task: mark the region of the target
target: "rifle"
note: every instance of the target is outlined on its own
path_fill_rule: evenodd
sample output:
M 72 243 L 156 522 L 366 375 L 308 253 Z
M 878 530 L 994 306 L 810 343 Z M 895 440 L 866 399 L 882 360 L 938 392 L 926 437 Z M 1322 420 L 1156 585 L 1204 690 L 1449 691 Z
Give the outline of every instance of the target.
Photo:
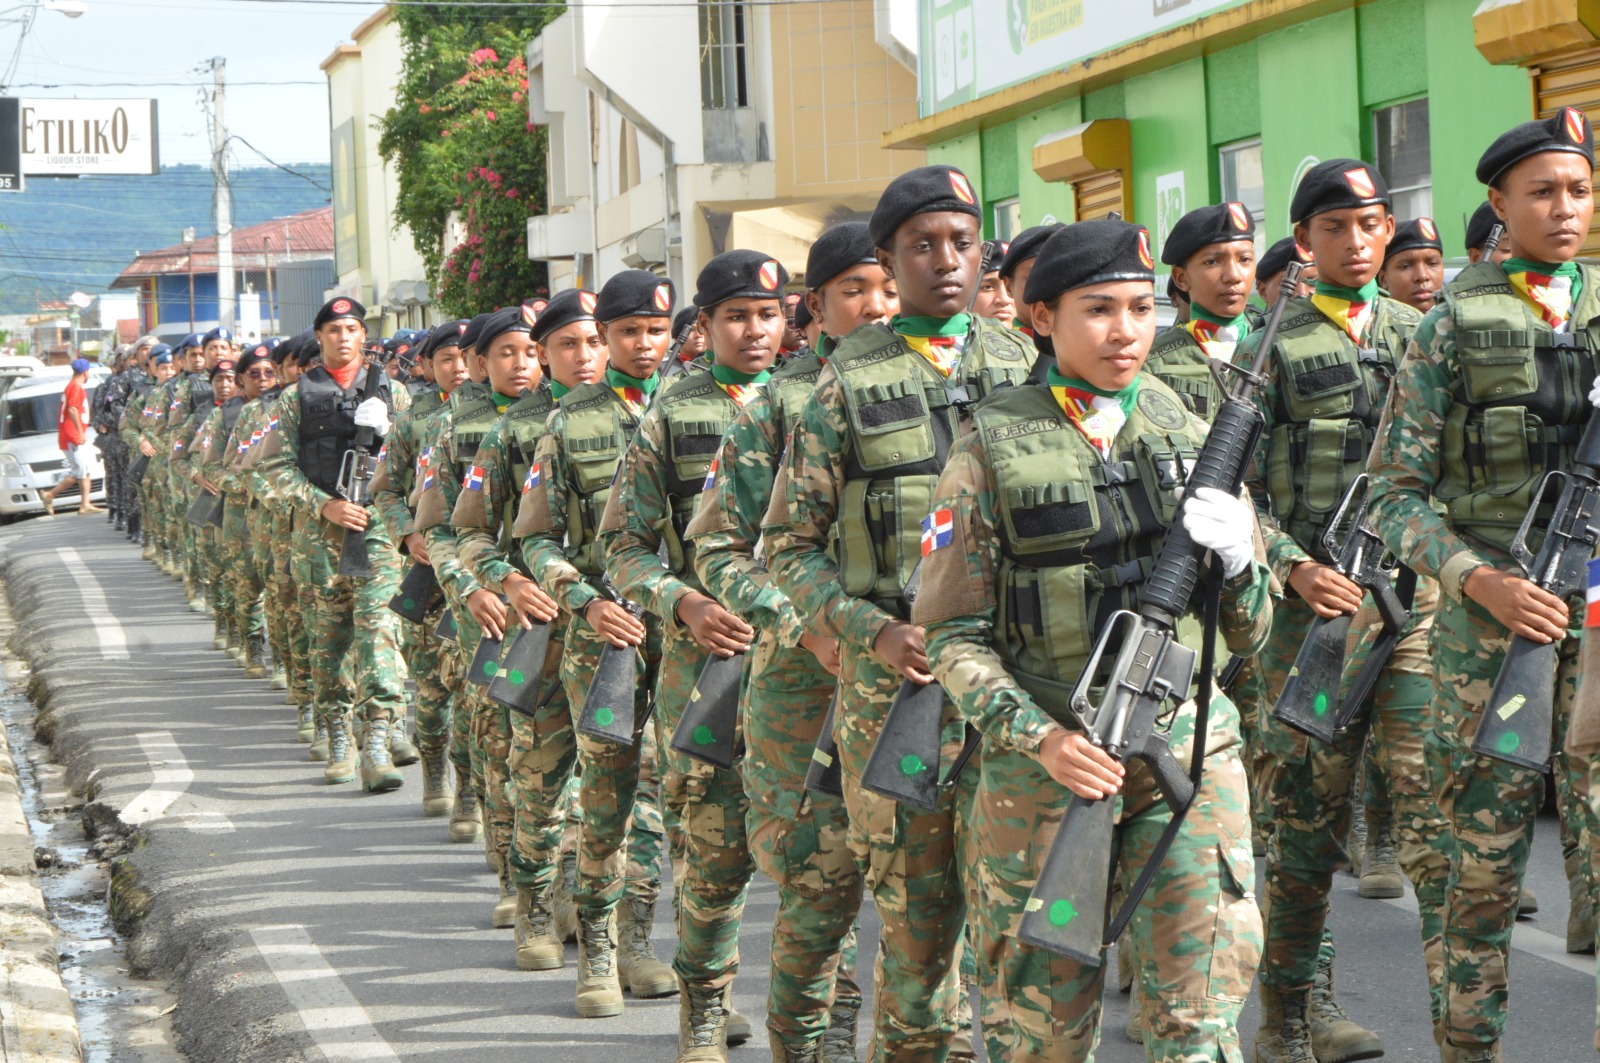
M 1511 545 L 1511 553 L 1532 583 L 1564 599 L 1584 589 L 1588 564 L 1600 539 L 1595 520 L 1600 501 L 1600 410 L 1592 410 L 1575 450 L 1571 470 L 1547 472 Z M 1539 644 L 1518 634 L 1512 638 L 1473 745 L 1473 752 L 1542 772 L 1547 770 L 1552 751 L 1551 735 L 1560 640 Z M 1528 537 L 1542 506 L 1553 490 L 1560 491 L 1536 556 L 1527 547 Z
M 127 471 L 128 478 L 134 485 L 138 485 L 142 482 L 152 458 L 135 449 L 135 457 L 130 461 Z
M 459 638 L 459 629 L 451 609 L 445 608 L 433 632 L 434 636 L 442 641 L 457 642 Z
M 1248 662 L 1248 658 L 1238 655 L 1232 655 L 1227 663 L 1217 676 L 1216 685 L 1218 689 L 1231 696 L 1240 676 Z
M 823 721 L 805 778 L 804 787 L 805 791 L 842 797 L 842 770 L 838 758 L 837 745 L 834 736 L 835 721 L 840 701 L 840 692 L 837 688 Z
M 532 627 L 520 629 L 488 687 L 488 696 L 493 700 L 525 715 L 532 715 L 554 692 L 537 701 L 533 698 L 540 686 L 538 680 L 543 673 L 552 632 L 552 623 L 535 622 Z
M 577 731 L 592 738 L 623 745 L 633 745 L 637 730 L 641 729 L 655 707 L 653 701 L 647 705 L 642 718 L 637 718 L 634 708 L 638 682 L 637 667 L 640 652 L 633 646 L 619 647 L 607 640 L 601 651 L 577 724 Z M 599 581 L 601 590 L 609 599 L 623 605 L 635 618 L 643 614 L 637 605 L 623 599 L 612 584 L 608 576 L 602 575 Z
M 185 521 L 199 528 L 221 527 L 225 500 L 221 493 L 214 494 L 201 489 L 185 514 Z
M 685 368 L 679 359 L 682 348 L 694 331 L 696 324 L 694 320 L 684 326 L 672 340 L 661 362 L 661 376 L 663 383 L 669 378 L 683 372 Z
M 731 768 L 735 759 L 740 681 L 744 657 L 743 653 L 728 657 L 712 654 L 705 663 L 688 700 L 670 743 L 672 749 L 694 759 L 724 770 Z
M 467 681 L 487 688 L 500 671 L 499 663 L 504 651 L 504 637 L 492 637 L 483 632 L 476 647 L 474 656 L 466 676 Z M 501 603 L 509 604 L 502 595 Z
M 1402 569 L 1397 587 L 1390 574 L 1396 563 L 1369 522 L 1370 480 L 1364 472 L 1351 483 L 1323 535 L 1323 545 L 1334 558 L 1333 570 L 1372 593 L 1383 627 L 1349 693 L 1332 713 L 1345 667 L 1347 640 L 1353 617 L 1347 613 L 1331 618 L 1316 617 L 1309 629 L 1273 711 L 1274 717 L 1299 731 L 1330 744 L 1336 732 L 1346 727 L 1363 705 L 1396 646 L 1408 621 L 1417 578 L 1410 569 Z M 1338 543 L 1339 528 L 1346 528 L 1342 548 Z
M 401 582 L 397 592 L 388 604 L 388 608 L 403 618 L 413 623 L 420 624 L 442 595 L 435 572 L 431 565 L 418 562 L 413 565 Z
M 377 434 L 375 428 L 358 426 L 351 448 L 343 454 L 337 483 L 338 495 L 346 501 L 364 507 L 370 506 L 371 500 L 368 488 L 376 469 Z M 366 540 L 366 532 L 346 528 L 344 532 L 338 575 L 359 579 L 367 579 L 372 575 Z M 384 376 L 383 368 L 377 364 L 368 367 L 362 402 L 379 396 Z
M 1141 760 L 1151 772 L 1173 815 L 1114 918 L 1107 922 L 1112 861 L 1115 855 L 1115 795 L 1092 801 L 1073 795 L 1026 906 L 1018 930 L 1023 941 L 1094 967 L 1101 963 L 1104 947 L 1119 936 L 1159 868 L 1192 803 L 1203 767 L 1210 702 L 1215 625 L 1220 600 L 1214 588 L 1207 593 L 1205 641 L 1190 767 L 1186 775 L 1156 725 L 1166 703 L 1187 700 L 1196 674 L 1196 652 L 1177 640 L 1176 623 L 1188 611 L 1204 569 L 1216 566 L 1183 526 L 1182 516 L 1198 488 L 1211 487 L 1237 494 L 1264 423 L 1251 400 L 1272 351 L 1280 320 L 1301 275 L 1300 263 L 1290 263 L 1255 356 L 1248 369 L 1212 360 L 1212 374 L 1226 395 L 1187 481 L 1184 495 L 1139 596 L 1139 612 L 1117 611 L 1097 641 L 1069 699 L 1086 736 L 1118 761 Z M 1101 685 L 1102 662 L 1112 645 L 1118 646 L 1114 663 Z M 1230 391 L 1223 370 L 1239 375 L 1237 390 Z M 1103 689 L 1099 705 L 1089 700 L 1092 686 Z

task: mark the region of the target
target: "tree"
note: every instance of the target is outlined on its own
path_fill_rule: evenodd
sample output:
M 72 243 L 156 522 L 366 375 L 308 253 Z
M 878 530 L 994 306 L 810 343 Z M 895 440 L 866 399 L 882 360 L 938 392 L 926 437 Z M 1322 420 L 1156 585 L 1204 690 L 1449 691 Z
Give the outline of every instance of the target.
M 561 9 L 540 7 L 449 7 L 411 4 L 394 9 L 405 53 L 395 104 L 379 121 L 379 149 L 399 177 L 399 194 L 393 214 L 396 227 L 406 226 L 424 263 L 436 301 L 448 315 L 465 316 L 548 292 L 544 264 L 531 262 L 526 255 L 526 218 L 542 211 L 546 200 L 546 130 L 527 121 L 528 77 L 523 57 L 527 44 Z M 453 214 L 464 226 L 464 240 L 446 256 L 441 243 Z

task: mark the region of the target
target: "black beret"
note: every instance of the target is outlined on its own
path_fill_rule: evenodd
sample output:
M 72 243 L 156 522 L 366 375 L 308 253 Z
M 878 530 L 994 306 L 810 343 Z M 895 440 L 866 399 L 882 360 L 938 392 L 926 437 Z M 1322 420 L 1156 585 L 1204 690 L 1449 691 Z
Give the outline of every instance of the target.
M 209 371 L 209 377 L 214 380 L 219 374 L 226 373 L 235 373 L 236 367 L 235 360 L 224 358 L 218 360 L 217 364 Z
M 297 363 L 303 363 L 309 351 L 320 348 L 314 330 L 308 329 L 285 341 L 274 353 L 274 358 L 280 365 L 291 357 L 295 359 Z
M 1186 214 L 1173 226 L 1162 249 L 1161 261 L 1168 266 L 1182 266 L 1198 251 L 1213 244 L 1238 241 L 1254 241 L 1255 225 L 1252 213 L 1240 202 L 1228 202 L 1221 204 L 1201 207 Z
M 1491 185 L 1510 167 L 1533 155 L 1551 152 L 1564 152 L 1582 155 L 1593 167 L 1594 159 L 1593 128 L 1584 112 L 1572 107 L 1565 107 L 1547 119 L 1523 123 L 1500 135 L 1481 156 L 1476 169 L 1476 177 L 1482 184 Z
M 937 212 L 957 212 L 981 219 L 976 192 L 965 174 L 953 167 L 937 165 L 920 167 L 902 174 L 891 181 L 880 197 L 869 222 L 871 237 L 876 247 L 889 249 L 895 233 L 906 220 L 918 214 Z
M 328 301 L 316 314 L 313 327 L 319 329 L 325 324 L 335 320 L 347 318 L 363 323 L 367 313 L 366 309 L 359 301 L 341 296 Z
M 1103 218 L 1065 226 L 1046 240 L 1026 284 L 1024 299 L 1028 304 L 1051 301 L 1064 292 L 1105 282 L 1133 280 L 1154 281 L 1154 263 L 1150 252 L 1149 233 L 1143 226 L 1117 219 Z
M 530 312 L 525 313 L 523 306 L 502 308 L 490 314 L 480 329 L 477 339 L 477 346 L 486 349 L 499 337 L 508 333 L 521 333 L 531 335 L 536 315 Z
M 537 310 L 530 304 L 520 308 L 520 312 L 529 320 L 532 338 L 540 343 L 555 330 L 579 321 L 594 321 L 598 299 L 596 293 L 582 289 L 565 289 L 550 298 L 543 310 Z
M 434 357 L 439 350 L 449 347 L 460 347 L 462 336 L 469 324 L 468 319 L 457 319 L 436 326 L 431 332 L 419 357 Z
M 180 354 L 189 349 L 203 346 L 204 339 L 201 333 L 191 333 L 173 347 L 174 353 Z
M 1025 229 L 1012 240 L 998 268 L 1002 278 L 1010 278 L 1022 263 L 1037 256 L 1045 241 L 1056 232 L 1065 227 L 1064 223 L 1054 223 L 1049 225 L 1036 226 Z
M 645 270 L 633 269 L 614 274 L 601 288 L 594 306 L 593 317 L 599 322 L 608 323 L 627 317 L 670 317 L 675 301 L 675 288 L 671 281 Z
M 673 321 L 672 332 L 674 338 L 682 333 L 685 326 L 694 324 L 698 320 L 699 308 L 693 304 L 689 304 L 677 314 Z
M 460 333 L 460 346 L 464 349 L 475 346 L 481 329 L 493 312 L 489 311 L 478 315 L 468 321 L 465 328 Z
M 802 331 L 815 321 L 807 301 L 803 299 L 796 305 L 793 321 L 793 327 L 798 331 Z
M 1391 205 L 1386 183 L 1376 169 L 1361 161 L 1347 158 L 1337 158 L 1314 165 L 1302 178 L 1294 194 L 1290 209 L 1291 220 L 1298 225 L 1317 214 L 1378 204 Z
M 1307 265 L 1311 264 L 1311 256 L 1300 247 L 1293 237 L 1285 237 L 1276 242 L 1262 255 L 1257 264 L 1257 277 L 1263 280 L 1285 270 L 1292 260 Z
M 868 225 L 864 222 L 845 222 L 829 229 L 820 235 L 810 248 L 806 263 L 805 285 L 810 290 L 816 290 L 858 264 L 876 262 L 875 250 Z
M 263 343 L 255 345 L 247 350 L 237 359 L 235 372 L 241 376 L 256 365 L 263 364 L 274 364 L 274 348 Z
M 1475 210 L 1466 226 L 1465 237 L 1465 248 L 1469 251 L 1473 249 L 1482 249 L 1486 244 L 1493 228 L 1500 221 L 1487 199 Z
M 1385 252 L 1385 262 L 1391 257 L 1400 253 L 1421 248 L 1431 248 L 1442 253 L 1442 247 L 1436 226 L 1432 219 L 1425 217 L 1405 222 L 1399 225 Z
M 699 272 L 694 303 L 702 311 L 710 311 L 723 301 L 739 298 L 781 298 L 781 290 L 789 280 L 789 273 L 777 260 L 762 252 L 750 250 L 733 250 L 716 256 Z

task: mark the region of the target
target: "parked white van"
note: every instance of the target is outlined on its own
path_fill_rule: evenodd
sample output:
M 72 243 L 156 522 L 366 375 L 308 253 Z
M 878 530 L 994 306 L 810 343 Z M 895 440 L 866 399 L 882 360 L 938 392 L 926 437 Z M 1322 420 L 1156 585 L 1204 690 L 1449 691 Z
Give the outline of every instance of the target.
M 65 455 L 57 444 L 61 398 L 72 374 L 68 366 L 38 366 L 25 373 L 0 374 L 0 469 L 0 521 L 45 511 L 38 492 L 52 488 L 66 473 Z M 94 446 L 95 432 L 89 427 L 83 452 L 91 478 L 91 501 L 104 501 L 104 467 L 100 454 Z M 96 366 L 91 369 L 86 386 L 91 404 L 96 388 L 110 378 L 109 370 Z M 57 506 L 77 502 L 77 491 L 73 490 L 57 497 Z

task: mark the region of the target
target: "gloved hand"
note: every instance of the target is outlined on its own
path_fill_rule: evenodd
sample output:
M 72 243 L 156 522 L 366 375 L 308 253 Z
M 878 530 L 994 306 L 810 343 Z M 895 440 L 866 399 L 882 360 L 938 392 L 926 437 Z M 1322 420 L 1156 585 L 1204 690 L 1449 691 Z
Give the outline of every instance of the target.
M 1253 537 L 1254 516 L 1246 502 L 1215 488 L 1202 487 L 1193 492 L 1184 506 L 1183 525 L 1196 543 L 1212 551 L 1222 562 L 1225 576 L 1231 578 L 1238 575 L 1248 567 L 1254 556 Z
M 355 426 L 373 428 L 380 437 L 386 436 L 391 424 L 386 403 L 382 398 L 375 397 L 364 400 L 356 409 L 354 415 Z
M 1597 408 L 1600 408 L 1600 376 L 1597 376 L 1592 387 L 1588 397 L 1591 404 Z

